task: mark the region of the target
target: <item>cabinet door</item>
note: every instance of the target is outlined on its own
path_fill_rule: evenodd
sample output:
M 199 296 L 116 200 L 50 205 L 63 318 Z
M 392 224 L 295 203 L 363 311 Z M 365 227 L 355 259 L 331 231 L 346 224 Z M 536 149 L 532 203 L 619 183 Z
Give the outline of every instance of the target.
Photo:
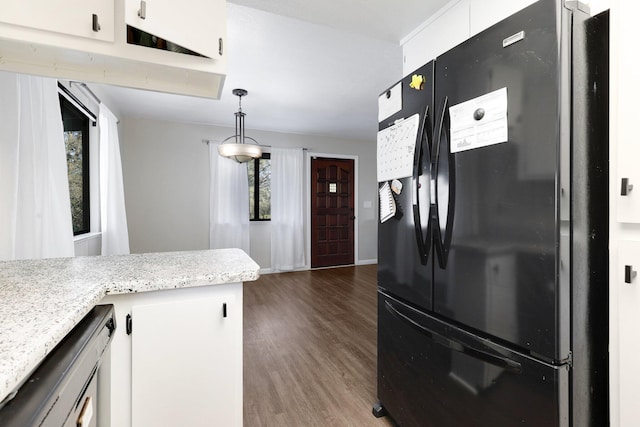
M 403 54 L 404 58 L 403 69 L 403 74 L 407 75 L 419 67 L 435 58 L 465 40 L 469 37 L 469 6 L 468 2 L 454 2 L 456 3 L 444 12 L 435 20 L 431 22 L 423 29 L 409 40 L 403 46 Z
M 222 0 L 189 0 L 178 2 L 174 0 L 125 0 L 125 18 L 126 24 L 133 27 L 209 58 L 219 58 L 222 54 L 221 44 L 226 35 L 226 2 Z
M 0 22 L 76 36 L 108 41 L 114 41 L 114 0 L 67 0 L 63 2 L 47 0 L 3 0 L 0 9 Z M 97 26 L 93 26 L 95 14 Z
M 187 426 L 191 427 L 219 425 L 220 426 L 242 426 L 242 311 L 233 294 L 215 296 L 199 299 L 132 306 L 133 325 L 132 338 L 132 426 L 137 427 Z
M 640 146 L 637 135 L 638 109 L 638 97 L 640 93 L 640 81 L 637 69 L 637 41 L 633 40 L 637 31 L 637 23 L 635 18 L 639 10 L 638 3 L 619 0 L 612 8 L 612 21 L 611 26 L 612 36 L 611 45 L 617 54 L 612 56 L 612 105 L 611 124 L 613 128 L 612 139 L 612 144 L 617 153 L 617 168 L 614 163 L 610 178 L 615 181 L 615 193 L 617 209 L 617 220 L 626 223 L 640 223 Z
M 618 261 L 614 266 L 616 279 L 614 285 L 618 288 L 619 344 L 620 400 L 620 426 L 637 425 L 639 413 L 637 402 L 637 391 L 640 386 L 640 366 L 638 362 L 638 355 L 640 351 L 640 336 L 638 329 L 640 322 L 640 277 L 634 273 L 640 271 L 640 241 L 619 241 Z
M 621 140 L 618 141 L 618 165 L 616 197 L 617 197 L 617 218 L 619 222 L 634 223 L 640 223 L 640 167 L 638 167 L 638 159 L 640 159 L 640 149 L 638 142 L 631 140 Z M 616 180 L 616 174 L 612 174 L 611 178 Z

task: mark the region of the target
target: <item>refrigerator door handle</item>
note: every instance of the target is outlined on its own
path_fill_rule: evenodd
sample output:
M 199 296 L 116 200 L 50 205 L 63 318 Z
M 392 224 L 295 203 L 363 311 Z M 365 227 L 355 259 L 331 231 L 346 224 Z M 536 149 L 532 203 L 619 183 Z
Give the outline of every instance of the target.
M 431 230 L 430 221 L 431 199 L 431 190 L 430 181 L 431 177 L 430 146 L 430 138 L 428 133 L 429 115 L 429 107 L 427 106 L 424 113 L 421 124 L 422 132 L 416 148 L 414 156 L 413 179 L 414 194 L 413 195 L 413 213 L 416 238 L 420 260 L 423 265 L 427 265 L 429 259 L 429 255 L 431 244 Z
M 388 301 L 385 301 L 385 307 L 387 311 L 395 317 L 405 322 L 417 331 L 431 339 L 438 344 L 464 354 L 466 354 L 474 358 L 504 369 L 509 372 L 517 374 L 522 373 L 522 367 L 520 363 L 500 354 L 481 349 L 444 336 L 419 323 L 408 316 L 402 313 Z
M 450 122 L 448 97 L 444 97 L 442 111 L 438 125 L 437 138 L 435 142 L 435 150 L 433 159 L 431 183 L 435 193 L 435 201 L 431 208 L 435 247 L 440 267 L 444 269 L 447 265 L 448 256 L 451 244 L 455 205 L 455 159 L 454 154 L 450 152 Z

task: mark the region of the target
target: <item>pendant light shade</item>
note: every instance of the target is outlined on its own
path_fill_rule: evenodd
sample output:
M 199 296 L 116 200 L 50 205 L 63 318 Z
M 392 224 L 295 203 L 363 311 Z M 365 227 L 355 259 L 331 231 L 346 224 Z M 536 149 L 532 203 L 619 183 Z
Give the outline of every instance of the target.
M 262 150 L 255 139 L 245 136 L 244 121 L 245 113 L 242 112 L 241 103 L 242 97 L 247 95 L 247 91 L 243 89 L 233 89 L 232 93 L 239 97 L 239 110 L 235 114 L 235 135 L 226 138 L 218 147 L 218 151 L 221 156 L 233 159 L 239 163 L 250 161 L 251 159 L 260 158 L 262 154 Z M 249 140 L 253 142 L 247 142 Z

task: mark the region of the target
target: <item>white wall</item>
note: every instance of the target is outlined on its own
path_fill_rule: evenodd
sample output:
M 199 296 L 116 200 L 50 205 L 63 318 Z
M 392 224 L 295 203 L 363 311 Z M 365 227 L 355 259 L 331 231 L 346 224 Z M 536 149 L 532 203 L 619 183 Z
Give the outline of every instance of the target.
M 156 121 L 133 118 L 123 118 L 120 125 L 125 196 L 131 248 L 132 253 L 203 249 L 208 248 L 209 218 L 209 171 L 208 148 L 202 139 L 221 140 L 233 134 L 233 128 Z M 315 152 L 358 156 L 359 170 L 358 214 L 357 225 L 359 229 L 357 261 L 368 261 L 377 259 L 377 232 L 376 211 L 377 207 L 376 164 L 376 141 L 339 140 L 326 137 L 247 130 L 247 135 L 257 139 L 261 144 L 282 147 L 304 147 Z M 251 255 L 262 268 L 270 268 L 270 223 L 256 222 L 251 224 Z M 370 202 L 371 207 L 365 208 L 365 202 Z M 307 264 L 310 259 L 306 253 Z

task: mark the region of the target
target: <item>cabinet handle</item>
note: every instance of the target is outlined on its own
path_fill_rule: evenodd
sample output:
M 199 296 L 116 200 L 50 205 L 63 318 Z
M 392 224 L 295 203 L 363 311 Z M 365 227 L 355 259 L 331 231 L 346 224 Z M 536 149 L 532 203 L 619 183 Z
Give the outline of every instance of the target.
M 222 56 L 223 54 L 223 39 L 221 38 L 219 38 L 219 55 Z
M 142 19 L 146 19 L 146 0 L 145 2 L 144 0 L 140 2 L 140 8 L 138 12 L 138 16 Z
M 96 14 L 92 14 L 92 30 L 95 32 L 99 32 L 101 29 L 100 24 L 99 26 L 98 15 Z
M 132 334 L 132 316 L 131 314 L 128 314 L 126 315 L 125 326 L 127 336 Z
M 94 413 L 93 404 L 93 396 L 88 396 L 85 400 L 80 413 L 75 424 L 79 427 L 84 427 L 89 426 L 93 418 Z
M 622 196 L 626 196 L 632 191 L 633 187 L 633 185 L 629 183 L 629 179 L 627 178 L 622 178 L 621 181 L 621 194 Z
M 637 276 L 637 272 L 632 269 L 634 268 L 630 265 L 625 265 L 625 283 L 632 283 L 633 279 Z
M 225 303 L 223 303 L 223 317 L 226 318 L 227 316 L 227 304 Z

